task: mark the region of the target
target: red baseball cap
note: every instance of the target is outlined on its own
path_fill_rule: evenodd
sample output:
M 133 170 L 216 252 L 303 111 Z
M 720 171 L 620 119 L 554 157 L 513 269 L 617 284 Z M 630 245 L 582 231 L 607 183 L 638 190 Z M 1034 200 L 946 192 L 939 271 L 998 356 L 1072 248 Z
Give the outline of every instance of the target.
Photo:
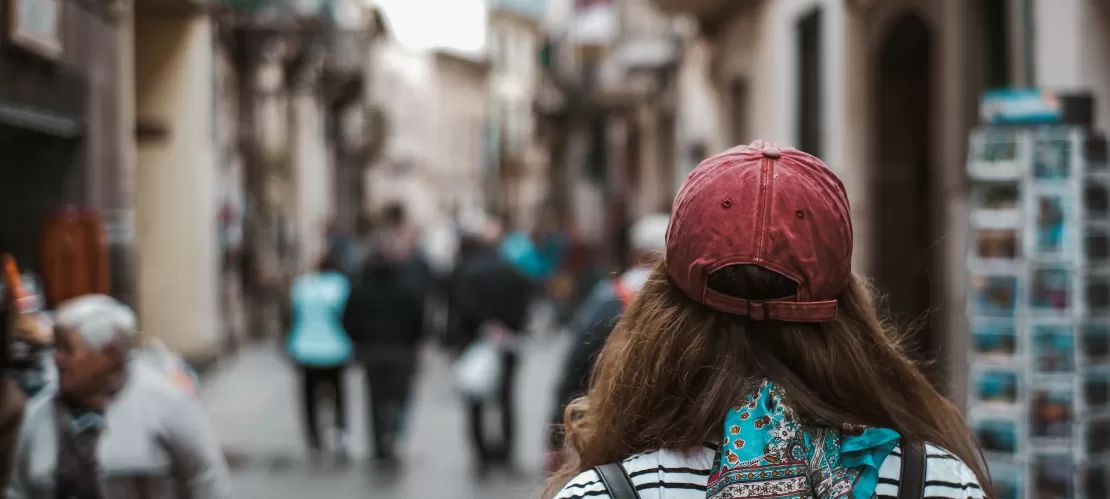
M 665 261 L 669 279 L 692 300 L 719 311 L 746 316 L 754 320 L 773 319 L 791 322 L 827 322 L 836 319 L 837 298 L 850 282 L 853 236 L 849 204 L 843 183 L 819 158 L 797 150 L 757 141 L 748 146 L 740 146 L 706 159 L 690 173 L 675 199 L 667 234 Z M 794 296 L 762 302 L 725 295 L 708 288 L 708 275 L 727 266 L 756 265 L 783 275 L 797 283 L 799 292 Z

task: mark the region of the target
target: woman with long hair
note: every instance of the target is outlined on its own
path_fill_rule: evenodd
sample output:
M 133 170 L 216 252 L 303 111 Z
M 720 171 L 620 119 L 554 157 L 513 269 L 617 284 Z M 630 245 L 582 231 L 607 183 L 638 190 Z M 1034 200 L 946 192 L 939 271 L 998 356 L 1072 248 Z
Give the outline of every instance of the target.
M 674 201 L 664 257 L 617 326 L 596 363 L 587 395 L 571 404 L 565 412 L 566 464 L 552 478 L 545 496 L 563 499 L 620 497 L 614 463 L 640 497 L 678 499 L 895 497 L 921 486 L 923 497 L 992 497 L 985 463 L 959 410 L 938 392 L 910 359 L 905 335 L 880 320 L 870 287 L 851 270 L 853 235 L 848 199 L 842 183 L 820 159 L 796 150 L 757 142 L 706 159 L 689 176 Z

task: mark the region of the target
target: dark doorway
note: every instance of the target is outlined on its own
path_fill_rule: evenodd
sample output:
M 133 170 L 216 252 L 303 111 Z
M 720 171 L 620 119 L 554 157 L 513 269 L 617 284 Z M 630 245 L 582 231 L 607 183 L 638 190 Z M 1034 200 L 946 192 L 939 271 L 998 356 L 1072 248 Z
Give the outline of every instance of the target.
M 47 217 L 65 203 L 81 204 L 81 172 L 74 166 L 78 159 L 81 143 L 78 139 L 53 136 L 37 131 L 12 126 L 0 121 L 0 151 L 4 151 L 0 166 L 5 179 L 0 184 L 0 253 L 11 253 L 21 268 L 41 272 L 42 230 Z
M 943 340 L 936 334 L 933 322 L 938 315 L 932 299 L 932 290 L 937 288 L 941 275 L 934 243 L 937 238 L 931 219 L 934 197 L 930 187 L 932 119 L 931 114 L 932 74 L 931 53 L 933 40 L 930 28 L 919 15 L 908 13 L 895 18 L 886 29 L 886 38 L 880 48 L 877 68 L 875 128 L 872 135 L 875 142 L 872 178 L 873 219 L 875 223 L 872 253 L 875 283 L 886 297 L 886 303 L 896 323 L 917 329 L 915 352 L 922 360 L 937 360 Z M 944 374 L 940 362 L 935 362 L 929 374 L 935 383 L 942 383 Z
M 1011 75 L 1010 17 L 1011 19 L 1010 2 L 1006 0 L 984 0 L 983 5 L 983 36 L 985 43 L 985 58 L 984 62 L 987 88 L 1010 88 L 1012 80 Z
M 743 78 L 737 78 L 730 82 L 729 89 L 729 98 L 731 133 L 731 146 L 747 144 L 752 141 L 749 130 L 750 100 L 750 91 L 748 81 Z
M 796 28 L 798 58 L 797 117 L 799 142 L 798 147 L 802 150 L 819 157 L 823 154 L 823 141 L 822 126 L 823 120 L 822 77 L 822 53 L 821 49 L 822 31 L 822 9 L 818 8 L 800 20 Z

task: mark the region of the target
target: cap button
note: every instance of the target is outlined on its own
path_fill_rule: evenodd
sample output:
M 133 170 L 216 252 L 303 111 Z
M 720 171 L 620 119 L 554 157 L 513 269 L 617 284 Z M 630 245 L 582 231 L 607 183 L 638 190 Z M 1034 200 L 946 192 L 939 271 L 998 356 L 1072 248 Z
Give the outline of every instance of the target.
M 781 150 L 775 147 L 764 147 L 761 151 L 765 158 L 773 159 L 777 159 L 781 157 Z

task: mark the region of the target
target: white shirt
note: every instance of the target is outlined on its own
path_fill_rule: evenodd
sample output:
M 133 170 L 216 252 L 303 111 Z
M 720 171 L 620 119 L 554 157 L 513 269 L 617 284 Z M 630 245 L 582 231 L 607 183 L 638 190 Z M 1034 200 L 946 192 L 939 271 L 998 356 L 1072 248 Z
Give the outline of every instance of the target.
M 715 449 L 707 446 L 690 455 L 670 450 L 660 450 L 637 455 L 624 460 L 623 465 L 642 499 L 705 499 L 708 479 L 714 463 Z M 926 447 L 926 468 L 923 498 L 983 499 L 984 495 L 973 471 L 958 458 L 946 450 L 928 443 Z M 611 499 L 595 470 L 588 470 L 576 476 L 556 495 L 554 499 Z M 898 497 L 901 469 L 901 449 L 898 447 L 885 459 L 881 467 L 876 497 L 894 499 Z

